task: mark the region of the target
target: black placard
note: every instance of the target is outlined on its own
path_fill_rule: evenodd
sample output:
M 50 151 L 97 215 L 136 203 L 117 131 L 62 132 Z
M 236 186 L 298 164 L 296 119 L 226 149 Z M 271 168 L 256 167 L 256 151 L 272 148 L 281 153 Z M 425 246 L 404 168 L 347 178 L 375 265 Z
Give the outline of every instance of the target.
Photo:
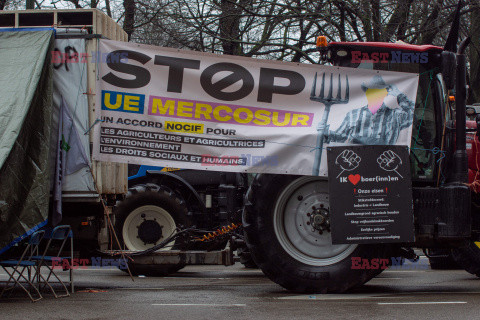
M 412 195 L 408 148 L 404 146 L 344 146 L 340 147 L 327 147 L 330 203 L 330 219 L 333 244 L 410 242 L 414 242 L 414 229 Z

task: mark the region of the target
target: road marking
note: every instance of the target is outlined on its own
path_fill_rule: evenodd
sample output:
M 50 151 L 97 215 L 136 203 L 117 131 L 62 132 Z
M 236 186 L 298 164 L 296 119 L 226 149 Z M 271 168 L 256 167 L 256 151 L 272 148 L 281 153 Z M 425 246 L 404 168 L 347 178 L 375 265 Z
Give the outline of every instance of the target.
M 328 294 L 306 295 L 301 295 L 282 297 L 274 298 L 281 300 L 347 300 L 368 299 L 372 298 L 377 299 L 387 299 L 396 298 L 393 296 L 381 296 L 376 293 L 367 294 Z
M 413 273 L 411 272 L 417 273 L 421 272 L 425 272 L 428 270 L 421 270 L 423 269 L 417 270 L 403 270 L 389 269 L 384 270 L 388 273 L 393 272 L 391 273 L 395 272 L 400 273 L 400 272 L 405 273 Z
M 154 306 L 190 306 L 209 307 L 246 307 L 246 304 L 191 304 L 185 303 L 187 304 L 151 304 Z
M 414 292 L 414 294 L 426 294 L 424 295 L 431 294 L 472 294 L 480 294 L 480 291 L 425 291 L 427 292 L 421 291 L 417 291 L 419 292 Z M 400 292 L 396 294 L 402 294 L 400 295 L 406 294 L 410 295 L 413 293 L 402 293 Z
M 169 279 L 177 279 L 194 280 L 207 280 L 211 279 L 218 280 L 223 280 L 236 279 L 234 278 L 212 278 L 207 276 L 205 277 L 187 277 L 189 276 L 181 277 L 173 277 L 167 276 L 162 278 Z
M 439 301 L 435 302 L 395 302 L 387 303 L 389 302 L 381 303 L 376 303 L 379 305 L 416 305 L 435 304 L 465 304 L 468 302 L 462 301 Z

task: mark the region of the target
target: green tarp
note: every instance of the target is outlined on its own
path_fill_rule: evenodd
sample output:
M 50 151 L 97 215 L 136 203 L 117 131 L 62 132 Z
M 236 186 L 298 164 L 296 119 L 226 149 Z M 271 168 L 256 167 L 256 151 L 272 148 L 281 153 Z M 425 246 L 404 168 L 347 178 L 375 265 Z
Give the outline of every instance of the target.
M 46 31 L 20 31 L 0 32 L 0 253 L 14 242 L 19 240 L 47 220 L 53 158 L 51 142 L 52 142 L 52 71 L 50 53 L 53 49 L 53 30 Z

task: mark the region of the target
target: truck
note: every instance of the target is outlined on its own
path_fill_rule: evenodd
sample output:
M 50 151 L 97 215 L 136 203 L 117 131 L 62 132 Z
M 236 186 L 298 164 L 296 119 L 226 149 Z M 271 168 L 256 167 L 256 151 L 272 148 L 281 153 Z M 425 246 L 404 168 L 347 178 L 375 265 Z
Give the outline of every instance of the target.
M 49 199 L 44 189 L 53 190 L 59 125 L 63 98 L 72 119 L 69 129 L 77 129 L 79 143 L 88 155 L 88 162 L 76 171 L 64 175 L 62 183 L 62 212 L 61 223 L 71 225 L 75 239 L 76 258 L 111 257 L 105 252 L 121 249 L 141 251 L 151 247 L 180 227 L 194 227 L 207 231 L 215 232 L 223 227 L 230 227 L 229 236 L 236 232 L 235 247 L 242 246 L 246 252 L 239 226 L 241 221 L 242 196 L 247 188 L 247 176 L 243 174 L 212 172 L 177 171 L 170 168 L 144 167 L 138 172 L 139 166 L 91 160 L 90 149 L 93 137 L 91 130 L 98 121 L 94 116 L 95 100 L 96 66 L 105 59 L 97 49 L 98 39 L 127 40 L 127 35 L 117 23 L 97 9 L 79 9 L 75 10 L 28 10 L 0 12 L 0 34 L 15 44 L 20 43 L 29 49 L 31 39 L 42 38 L 44 47 L 36 51 L 37 64 L 45 69 L 25 76 L 38 80 L 41 73 L 43 78 L 37 85 L 30 83 L 33 104 L 37 101 L 45 101 L 48 106 L 37 106 L 35 110 L 25 115 L 23 126 L 28 127 L 16 139 L 33 139 L 41 134 L 46 138 L 34 146 L 32 153 L 37 157 L 42 156 L 42 169 L 49 174 L 35 180 L 35 174 L 22 177 L 33 182 L 31 189 L 44 188 L 42 198 Z M 7 221 L 0 244 L 0 253 L 8 254 L 23 239 L 36 230 L 54 221 L 52 203 L 54 198 L 51 193 L 50 204 L 28 200 L 29 194 L 20 192 L 17 187 L 8 189 L 5 185 L 1 203 L 2 219 Z M 227 236 L 217 236 L 187 249 L 202 249 L 187 256 L 191 263 L 218 264 L 233 265 L 233 246 L 226 248 Z M 0 174 L 4 183 L 20 186 L 21 182 L 14 178 L 24 171 L 33 170 L 35 164 L 31 163 L 23 168 L 12 162 L 17 155 L 15 149 L 9 150 L 5 154 L 5 161 Z M 131 265 L 130 272 L 146 274 L 166 274 L 178 269 L 186 263 L 179 263 L 180 257 L 178 251 L 163 256 L 164 263 L 153 268 Z M 39 114 L 41 108 L 49 121 L 32 126 Z M 11 137 L 5 134 L 1 139 L 14 145 L 15 135 Z M 6 105 L 16 109 L 16 104 L 6 100 Z M 25 101 L 23 106 L 26 110 L 34 108 Z M 4 55 L 6 59 L 13 59 L 10 52 Z M 11 166 L 15 167 L 15 173 L 8 172 Z M 186 248 L 177 244 L 175 249 Z M 48 32 L 55 34 L 51 40 Z M 27 86 L 19 81 L 17 86 Z M 200 232 L 196 235 L 200 237 L 204 234 Z M 9 113 L 6 107 L 2 112 Z
M 367 282 L 391 264 L 392 257 L 414 259 L 418 258 L 412 248 L 449 250 L 458 264 L 469 272 L 480 276 L 480 263 L 478 200 L 478 152 L 479 120 L 466 122 L 465 97 L 465 50 L 469 40 L 464 40 L 457 49 L 457 37 L 454 28 L 444 48 L 430 45 L 413 45 L 401 43 L 337 42 L 327 44 L 323 38 L 318 41 L 320 57 L 334 66 L 408 72 L 419 75 L 419 88 L 415 105 L 410 160 L 415 238 L 412 243 L 332 244 L 328 178 L 313 175 L 259 174 L 253 176 L 242 173 L 184 170 L 165 168 L 129 166 L 131 179 L 127 182 L 126 165 L 97 163 L 123 176 L 112 179 L 120 183 L 120 188 L 95 193 L 87 203 L 85 195 L 76 195 L 75 202 L 64 204 L 64 223 L 71 224 L 83 255 L 91 255 L 97 253 L 130 255 L 129 265 L 134 274 L 165 275 L 179 270 L 187 264 L 233 264 L 232 250 L 243 252 L 250 265 L 256 265 L 273 281 L 287 289 L 296 292 L 340 293 Z M 68 27 L 85 30 L 80 36 L 95 44 L 100 31 L 95 23 L 102 14 L 95 10 L 79 11 L 4 12 L 0 14 L 2 26 L 20 27 L 23 15 L 30 14 L 43 18 L 29 19 L 29 27 L 38 25 L 30 21 L 43 21 L 41 25 L 57 25 L 58 17 L 66 12 L 76 17 Z M 89 64 L 91 85 L 85 92 L 95 93 L 95 64 Z M 290 223 L 295 216 L 301 216 L 310 227 L 306 228 Z M 107 173 L 93 174 L 99 182 L 114 178 Z M 449 92 L 455 88 L 455 105 L 449 100 Z M 97 120 L 91 111 L 88 123 L 93 126 Z M 384 267 L 377 267 L 380 260 L 389 261 Z M 360 259 L 361 267 L 352 267 L 355 260 Z M 89 110 L 96 108 L 89 96 Z M 77 15 L 90 15 L 86 22 Z M 57 20 L 50 24 L 49 14 Z

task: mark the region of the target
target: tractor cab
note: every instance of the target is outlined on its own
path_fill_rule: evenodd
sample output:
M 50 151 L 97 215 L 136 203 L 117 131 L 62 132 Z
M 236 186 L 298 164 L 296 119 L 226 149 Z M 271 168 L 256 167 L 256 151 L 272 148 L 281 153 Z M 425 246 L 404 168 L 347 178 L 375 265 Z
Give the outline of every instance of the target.
M 442 56 L 443 48 L 431 45 L 412 45 L 404 43 L 356 42 L 334 42 L 327 44 L 325 40 L 320 39 L 317 43 L 322 59 L 336 66 L 377 70 L 415 73 L 420 75 L 415 108 L 410 155 L 411 160 L 412 180 L 418 185 L 431 185 L 437 182 L 441 175 L 439 172 L 440 168 L 437 161 L 441 156 L 443 124 L 449 111 L 446 107 L 446 94 L 441 72 Z

